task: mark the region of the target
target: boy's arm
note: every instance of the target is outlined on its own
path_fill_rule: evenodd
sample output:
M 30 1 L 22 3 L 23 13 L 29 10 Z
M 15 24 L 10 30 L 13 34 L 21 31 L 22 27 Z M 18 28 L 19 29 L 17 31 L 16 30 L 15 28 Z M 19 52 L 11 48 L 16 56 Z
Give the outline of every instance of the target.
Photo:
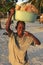
M 34 35 L 26 31 L 25 35 L 26 33 L 26 36 L 30 36 L 33 40 L 33 43 L 31 44 L 35 45 L 33 44 L 38 45 L 42 44 L 41 43 Z
M 32 36 L 34 44 L 35 45 L 40 45 L 42 43 L 38 40 L 40 39 L 37 39 L 33 34 Z
M 11 10 L 10 8 L 10 13 L 6 23 L 6 32 L 7 30 L 9 37 L 11 35 L 12 31 L 10 28 L 11 22 L 12 17 L 14 13 L 14 8 L 12 8 Z

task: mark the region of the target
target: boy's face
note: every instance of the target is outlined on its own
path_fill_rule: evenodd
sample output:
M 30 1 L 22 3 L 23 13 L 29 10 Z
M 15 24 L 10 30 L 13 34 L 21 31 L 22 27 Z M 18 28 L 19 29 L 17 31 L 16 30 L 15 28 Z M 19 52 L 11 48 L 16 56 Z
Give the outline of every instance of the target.
M 17 27 L 17 34 L 20 36 L 22 36 L 24 31 L 24 27 L 23 23 L 19 22 L 18 26 Z

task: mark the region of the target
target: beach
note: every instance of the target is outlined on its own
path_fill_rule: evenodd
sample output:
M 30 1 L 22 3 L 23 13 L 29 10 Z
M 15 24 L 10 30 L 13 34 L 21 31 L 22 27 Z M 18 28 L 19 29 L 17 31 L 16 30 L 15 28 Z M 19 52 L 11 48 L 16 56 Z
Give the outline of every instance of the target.
M 28 56 L 30 64 L 31 65 L 43 65 L 43 24 L 37 23 L 39 22 L 32 23 L 26 22 L 26 31 L 28 31 L 32 33 L 34 35 L 40 40 L 41 44 L 42 45 L 37 46 L 39 45 L 35 46 L 30 46 L 27 51 L 28 51 Z M 8 60 L 8 43 L 9 39 L 8 35 L 3 34 L 6 32 L 5 27 L 5 23 L 2 22 L 2 28 L 4 29 L 0 29 L 0 65 L 11 65 Z M 11 24 L 11 28 L 13 31 L 17 31 L 15 29 L 16 22 L 15 20 L 13 24 Z M 5 19 L 5 21 L 6 21 L 6 20 Z

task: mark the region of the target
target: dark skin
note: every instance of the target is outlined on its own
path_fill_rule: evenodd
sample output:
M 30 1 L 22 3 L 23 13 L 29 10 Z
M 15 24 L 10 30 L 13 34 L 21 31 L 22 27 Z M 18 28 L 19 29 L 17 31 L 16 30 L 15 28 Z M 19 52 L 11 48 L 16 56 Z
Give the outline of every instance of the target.
M 23 35 L 32 37 L 34 42 L 36 45 L 40 45 L 41 44 L 39 40 L 32 34 L 29 32 L 25 31 L 24 26 L 20 21 L 17 28 L 17 35 L 20 37 L 24 36 Z M 14 8 L 10 9 L 10 14 L 6 23 L 6 31 L 8 32 L 8 36 L 10 36 L 13 31 L 10 29 L 11 21 L 11 19 L 14 13 Z

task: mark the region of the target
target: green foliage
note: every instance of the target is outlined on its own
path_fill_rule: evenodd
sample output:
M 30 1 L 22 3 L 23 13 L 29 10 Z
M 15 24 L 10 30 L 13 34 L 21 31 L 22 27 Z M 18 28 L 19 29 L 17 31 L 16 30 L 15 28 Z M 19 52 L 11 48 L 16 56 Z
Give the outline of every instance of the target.
M 15 6 L 13 2 L 7 2 L 4 4 L 0 4 L 0 11 L 4 13 L 5 13 L 10 10 L 11 7 Z

